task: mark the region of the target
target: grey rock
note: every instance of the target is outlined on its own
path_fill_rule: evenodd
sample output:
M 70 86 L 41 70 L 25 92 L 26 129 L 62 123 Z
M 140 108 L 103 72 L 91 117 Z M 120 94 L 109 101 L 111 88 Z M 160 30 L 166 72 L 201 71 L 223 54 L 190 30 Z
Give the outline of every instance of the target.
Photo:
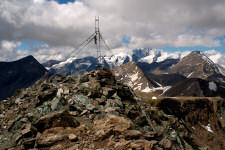
M 74 127 L 74 128 L 80 125 L 80 123 L 70 115 L 68 111 L 64 110 L 64 111 L 55 112 L 44 116 L 39 119 L 39 120 L 34 123 L 34 125 L 38 130 L 38 131 L 42 133 L 45 129 L 48 129 L 52 127 Z
M 91 111 L 94 110 L 95 106 L 91 104 L 87 104 L 86 107 L 87 109 Z
M 65 105 L 65 101 L 62 99 L 54 98 L 51 102 L 51 108 L 53 111 L 57 111 L 63 109 Z
M 60 99 L 61 98 L 63 93 L 63 89 L 61 87 L 59 90 L 58 88 L 57 94 L 57 98 Z

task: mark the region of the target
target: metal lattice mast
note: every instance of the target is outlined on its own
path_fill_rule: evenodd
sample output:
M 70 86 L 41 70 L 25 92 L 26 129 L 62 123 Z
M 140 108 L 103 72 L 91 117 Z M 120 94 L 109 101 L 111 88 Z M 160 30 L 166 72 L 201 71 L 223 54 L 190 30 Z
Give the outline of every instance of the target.
M 102 58 L 101 54 L 100 43 L 101 37 L 99 27 L 99 17 L 95 17 L 95 42 L 97 49 L 97 54 L 98 64 L 96 65 L 96 69 L 97 68 L 101 69 L 103 66 Z

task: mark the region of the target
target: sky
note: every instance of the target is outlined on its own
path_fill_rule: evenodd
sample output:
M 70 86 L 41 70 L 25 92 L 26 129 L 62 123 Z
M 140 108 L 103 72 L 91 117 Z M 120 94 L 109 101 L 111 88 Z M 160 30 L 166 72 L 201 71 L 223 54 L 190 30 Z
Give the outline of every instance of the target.
M 95 16 L 99 16 L 100 20 L 100 31 L 108 46 L 115 52 L 122 51 L 130 53 L 132 49 L 143 48 L 156 48 L 171 52 L 179 51 L 196 50 L 209 51 L 225 55 L 225 0 L 132 0 L 42 0 L 0 0 L 0 61 L 12 61 L 28 55 L 33 55 L 38 61 L 43 62 L 52 59 L 58 60 L 62 59 L 76 47 L 90 36 L 94 31 L 94 20 Z M 92 56 L 96 56 L 96 51 L 93 42 L 88 47 L 81 52 L 77 57 Z M 102 53 L 108 55 L 106 48 L 102 45 Z

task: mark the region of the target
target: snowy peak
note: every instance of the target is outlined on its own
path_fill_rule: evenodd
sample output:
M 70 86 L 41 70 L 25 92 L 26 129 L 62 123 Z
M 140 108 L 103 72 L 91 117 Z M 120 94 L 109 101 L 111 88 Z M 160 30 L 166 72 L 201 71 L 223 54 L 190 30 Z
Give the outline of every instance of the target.
M 52 67 L 55 69 L 61 68 L 65 66 L 66 64 L 70 64 L 75 60 L 77 59 L 74 57 L 70 57 L 72 58 L 69 58 L 64 61 L 59 62 L 58 64 L 54 64 Z
M 113 68 L 115 67 L 126 63 L 132 61 L 132 56 L 127 53 L 121 52 L 121 53 L 108 57 L 104 57 L 105 62 L 111 67 L 109 68 Z
M 206 79 L 216 74 L 220 74 L 219 70 L 215 64 L 205 55 L 200 51 L 194 51 L 189 54 L 190 55 L 185 56 L 182 60 L 172 67 L 170 68 L 169 73 L 175 73 L 180 74 L 188 78 L 199 78 Z
M 134 50 L 133 53 L 133 60 L 137 62 L 143 62 L 151 64 L 151 63 L 156 62 L 160 62 L 164 61 L 168 59 L 178 59 L 178 60 L 182 59 L 182 58 L 190 53 L 190 51 L 180 52 L 167 52 L 162 50 L 156 49 L 142 49 L 144 50 L 138 49 L 140 50 Z
M 138 61 L 142 58 L 148 56 L 149 56 L 150 52 L 152 49 L 148 48 L 144 48 L 144 49 L 139 48 L 134 50 L 133 51 L 133 56 L 132 54 L 133 61 L 137 62 Z

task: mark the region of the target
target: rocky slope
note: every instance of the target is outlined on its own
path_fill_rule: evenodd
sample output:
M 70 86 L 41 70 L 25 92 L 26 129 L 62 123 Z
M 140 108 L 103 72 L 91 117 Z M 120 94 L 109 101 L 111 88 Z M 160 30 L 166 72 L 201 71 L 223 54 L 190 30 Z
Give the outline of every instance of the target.
M 203 145 L 204 145 L 205 149 L 212 150 L 221 150 L 225 148 L 225 101 L 224 99 L 216 98 L 194 98 L 188 97 L 190 98 L 166 98 L 159 102 L 157 106 L 158 108 L 162 110 L 168 115 L 172 115 L 177 117 L 181 124 L 183 124 L 187 130 L 189 130 L 194 136 L 197 140 L 199 142 Z M 198 148 L 193 148 L 196 149 Z
M 0 149 L 38 149 L 45 150 L 49 149 L 53 150 L 64 149 L 62 150 L 85 149 L 175 149 L 183 150 L 186 149 L 194 149 L 207 148 L 204 144 L 200 143 L 193 133 L 186 129 L 185 124 L 179 121 L 179 116 L 168 115 L 156 107 L 154 107 L 142 100 L 132 94 L 128 87 L 117 82 L 109 70 L 105 69 L 96 71 L 88 72 L 82 75 L 75 75 L 64 77 L 54 76 L 46 80 L 41 80 L 32 87 L 18 91 L 14 96 L 9 99 L 0 102 Z M 221 144 L 221 149 L 225 147 Z
M 150 79 L 146 77 L 142 70 L 138 67 L 136 63 L 132 61 L 132 62 L 127 63 L 120 66 L 116 67 L 112 69 L 111 69 L 113 73 L 116 77 L 117 80 L 121 80 L 123 83 L 128 85 L 134 90 L 145 92 L 150 92 L 151 89 L 157 87 L 161 86 L 157 84 L 157 83 Z
M 155 62 L 151 63 L 143 62 L 138 62 L 137 64 L 141 69 L 142 70 L 149 76 L 153 75 L 152 74 L 156 75 L 163 74 L 167 73 L 168 71 L 171 67 L 179 62 L 179 59 L 167 59 L 161 62 Z
M 1 68 L 0 72 L 1 76 L 0 81 L 0 100 L 2 100 L 13 95 L 16 90 L 19 89 L 28 87 L 32 85 L 43 76 L 47 73 L 47 70 L 32 56 L 28 56 L 26 57 L 16 61 L 10 62 L 0 62 L 0 68 Z
M 179 96 L 183 96 L 200 97 L 221 97 L 225 98 L 225 87 L 222 85 L 218 83 L 211 81 L 207 81 L 202 79 L 196 78 L 193 78 L 182 81 L 174 85 L 163 94 L 163 96 L 175 97 Z

